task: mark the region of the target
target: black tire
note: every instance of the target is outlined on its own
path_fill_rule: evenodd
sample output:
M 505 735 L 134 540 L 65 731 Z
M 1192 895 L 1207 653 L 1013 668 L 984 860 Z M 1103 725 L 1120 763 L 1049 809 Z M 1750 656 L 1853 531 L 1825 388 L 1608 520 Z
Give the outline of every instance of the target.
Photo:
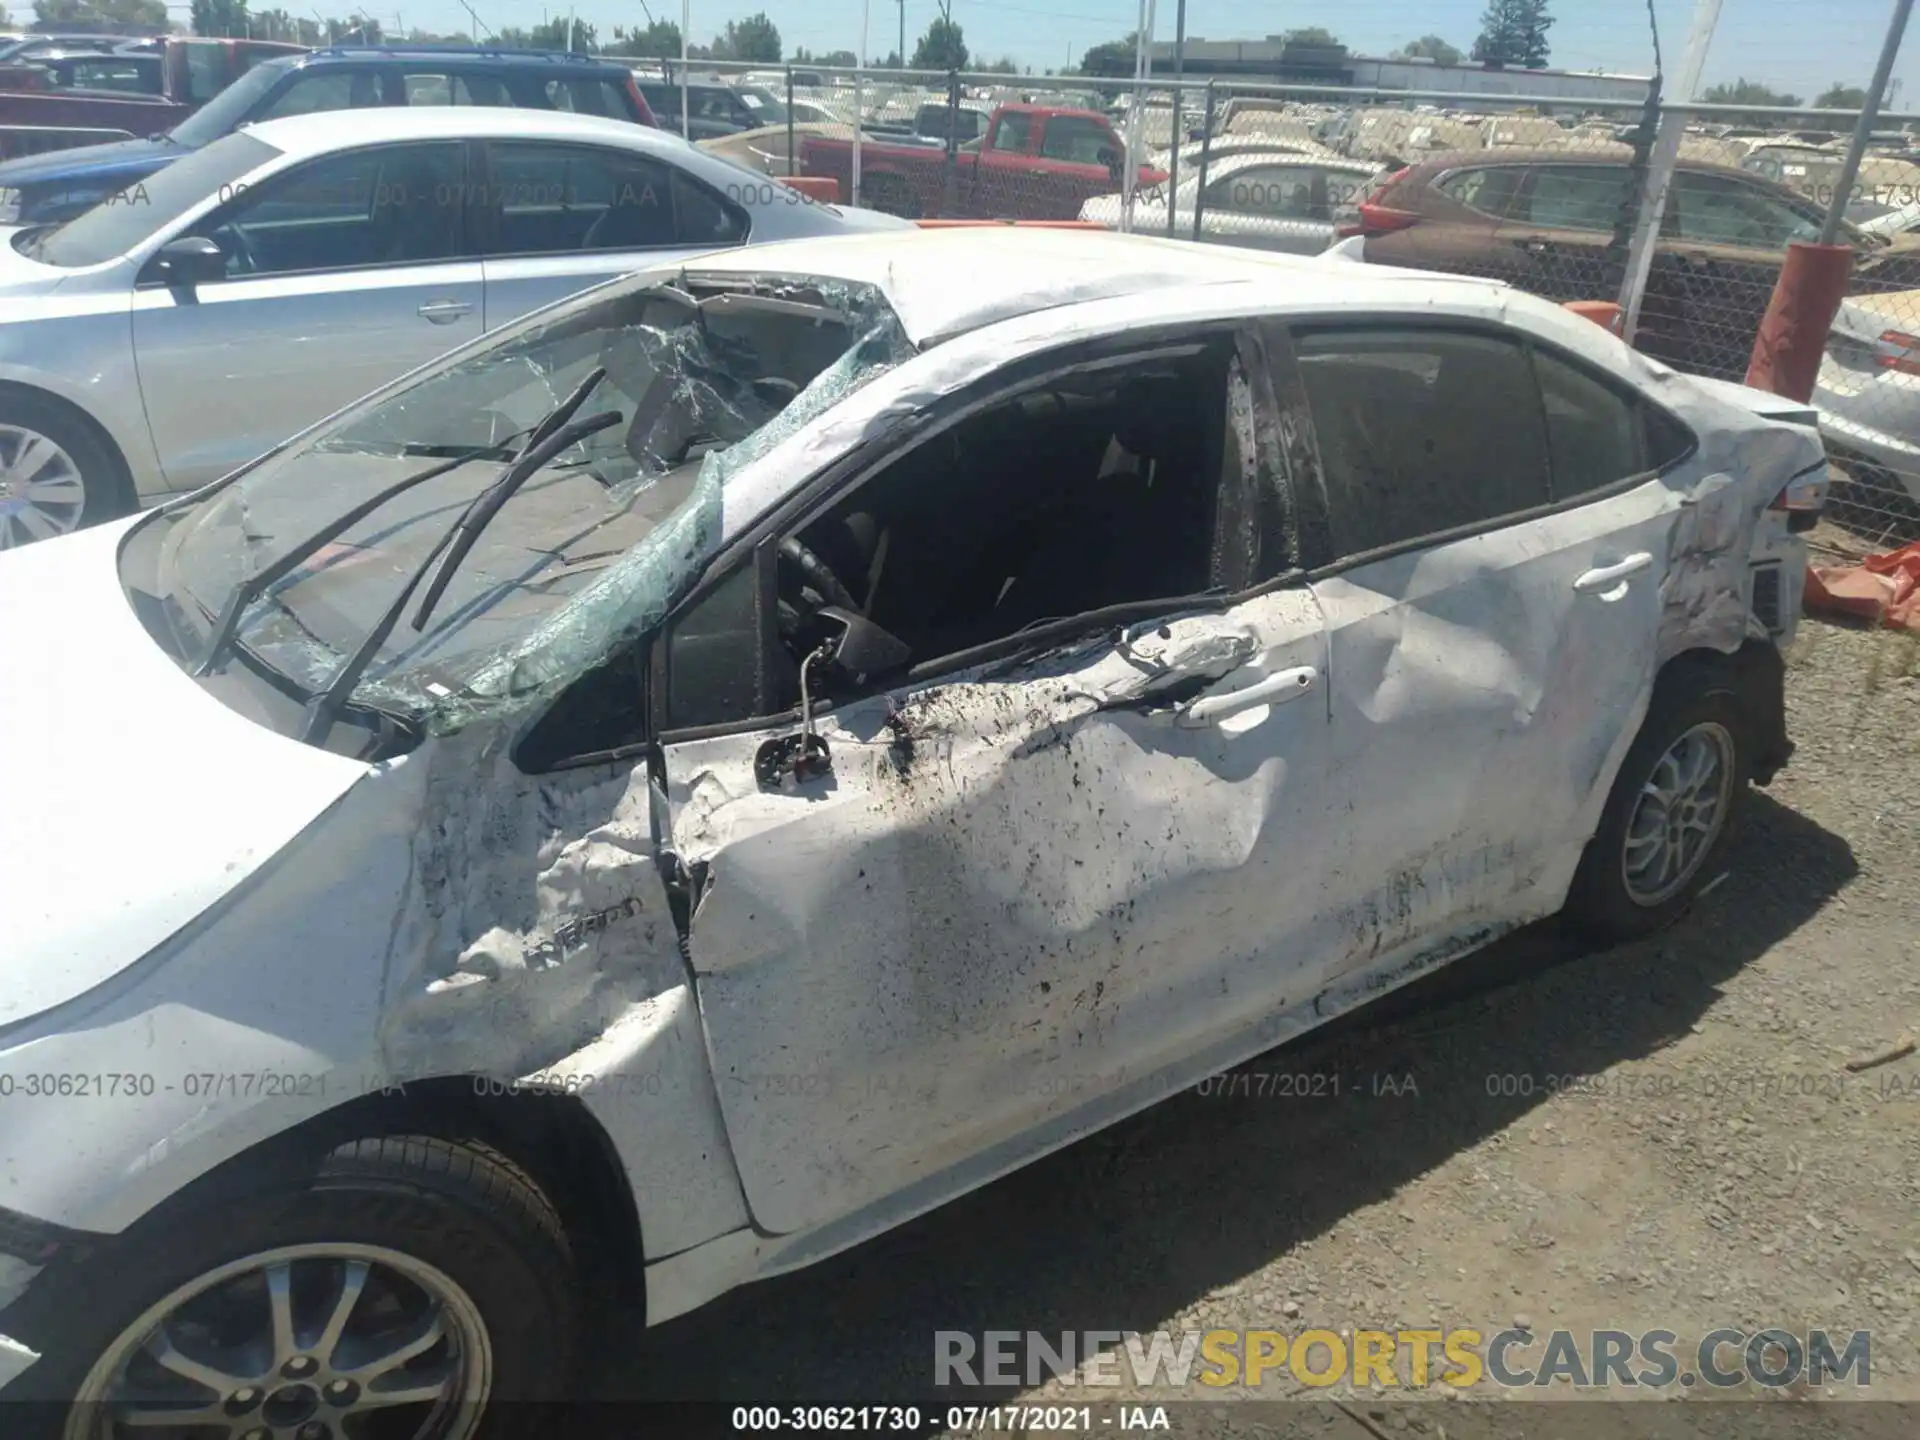
M 581 1306 L 574 1251 L 554 1207 L 530 1177 L 500 1153 L 479 1144 L 402 1133 L 355 1140 L 293 1165 L 283 1153 L 213 1185 L 213 1194 L 190 1193 L 76 1262 L 55 1262 L 6 1316 L 8 1332 L 43 1356 L 0 1396 L 9 1437 L 58 1437 L 88 1373 L 132 1324 L 177 1291 L 220 1267 L 281 1246 L 336 1244 L 382 1247 L 434 1267 L 464 1290 L 484 1327 L 492 1359 L 491 1395 L 479 1433 L 485 1437 L 536 1435 L 553 1423 L 552 1407 L 573 1398 Z
M 80 470 L 86 496 L 76 530 L 123 516 L 138 508 L 137 496 L 125 462 L 111 442 L 72 406 L 33 390 L 0 385 L 0 426 L 17 425 L 37 432 L 63 449 Z M 8 545 L 8 536 L 0 533 L 0 550 Z
M 885 172 L 861 178 L 860 204 L 867 208 L 908 220 L 922 219 L 922 208 L 912 189 L 899 177 Z
M 1720 872 L 1718 866 L 1744 806 L 1752 771 L 1753 747 L 1738 686 L 1729 665 L 1710 663 L 1672 669 L 1658 681 L 1644 722 L 1618 773 L 1597 829 L 1585 851 L 1570 892 L 1566 914 L 1575 924 L 1602 938 L 1619 942 L 1650 934 L 1674 922 Z M 1657 764 L 1681 738 L 1700 726 L 1717 726 L 1731 743 L 1730 785 L 1717 829 L 1680 887 L 1654 904 L 1636 896 L 1626 878 L 1625 850 L 1629 824 Z

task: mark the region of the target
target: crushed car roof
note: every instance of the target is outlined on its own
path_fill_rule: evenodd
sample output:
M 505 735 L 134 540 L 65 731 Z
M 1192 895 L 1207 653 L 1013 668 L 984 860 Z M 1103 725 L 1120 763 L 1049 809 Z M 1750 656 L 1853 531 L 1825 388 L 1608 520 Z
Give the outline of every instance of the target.
M 1212 284 L 1263 282 L 1298 285 L 1301 299 L 1326 299 L 1332 294 L 1373 297 L 1397 311 L 1420 301 L 1409 287 L 1444 285 L 1506 291 L 1504 283 L 1307 257 L 1291 256 L 1102 231 L 990 226 L 891 232 L 748 247 L 701 257 L 687 268 L 705 272 L 802 275 L 876 286 L 888 300 L 914 346 L 922 348 L 1002 320 L 1081 303 Z

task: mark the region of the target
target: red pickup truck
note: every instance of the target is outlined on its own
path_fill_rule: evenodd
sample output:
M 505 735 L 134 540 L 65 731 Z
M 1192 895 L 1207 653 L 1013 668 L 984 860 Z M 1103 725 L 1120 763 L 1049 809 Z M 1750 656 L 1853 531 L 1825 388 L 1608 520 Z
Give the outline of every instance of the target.
M 982 137 L 950 150 L 941 142 L 862 141 L 860 204 L 907 218 L 1076 220 L 1086 199 L 1122 190 L 1126 147 L 1107 119 L 1094 111 L 1008 104 L 995 110 Z M 852 139 L 810 134 L 801 141 L 798 174 L 836 179 L 842 195 L 852 196 Z M 1142 165 L 1137 182 L 1143 186 L 1163 183 L 1166 174 Z
M 31 58 L 0 75 L 0 127 L 34 127 L 120 131 L 139 137 L 166 131 L 217 94 L 258 61 L 306 49 L 291 43 L 215 38 L 169 37 L 132 47 L 122 53 L 75 57 L 72 64 L 35 65 Z M 122 63 L 126 73 L 94 77 L 88 71 Z

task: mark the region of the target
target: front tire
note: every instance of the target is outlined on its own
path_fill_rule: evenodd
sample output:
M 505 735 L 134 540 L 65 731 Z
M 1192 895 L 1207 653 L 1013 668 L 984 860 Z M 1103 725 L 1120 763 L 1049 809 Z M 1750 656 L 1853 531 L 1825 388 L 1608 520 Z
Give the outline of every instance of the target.
M 533 1180 L 495 1150 L 421 1135 L 388 1135 L 341 1144 L 292 1175 L 279 1163 L 115 1237 L 82 1260 L 49 1269 L 8 1317 L 12 1334 L 43 1355 L 2 1398 L 54 1402 L 19 1408 L 48 1440 L 180 1436 L 179 1424 L 201 1421 L 214 1433 L 306 1436 L 311 1440 L 393 1436 L 462 1440 L 534 1431 L 538 1406 L 499 1407 L 501 1401 L 557 1402 L 568 1398 L 580 1320 L 575 1258 L 559 1217 Z
M 31 390 L 0 389 L 0 551 L 53 537 L 130 513 L 138 503 L 123 459 L 92 425 L 66 404 Z
M 1657 685 L 1646 719 L 1617 776 L 1597 830 L 1582 859 L 1569 899 L 1568 914 L 1576 923 L 1606 939 L 1622 941 L 1650 934 L 1674 922 L 1713 878 L 1747 792 L 1752 766 L 1752 747 L 1735 680 L 1722 666 L 1706 670 L 1677 672 Z

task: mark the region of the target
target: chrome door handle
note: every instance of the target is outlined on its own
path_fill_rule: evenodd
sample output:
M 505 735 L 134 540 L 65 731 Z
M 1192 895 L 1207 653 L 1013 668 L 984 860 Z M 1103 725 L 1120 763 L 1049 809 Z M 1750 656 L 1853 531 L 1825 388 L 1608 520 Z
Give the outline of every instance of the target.
M 1179 713 L 1178 723 L 1185 727 L 1201 727 L 1215 724 L 1232 716 L 1260 706 L 1281 703 L 1306 694 L 1318 682 L 1318 671 L 1312 667 L 1296 667 L 1278 671 L 1231 692 L 1199 697 Z
M 1579 593 L 1609 592 L 1627 578 L 1652 566 L 1653 558 L 1649 552 L 1638 552 L 1615 564 L 1592 569 L 1580 575 L 1573 583 L 1573 588 Z
M 473 307 L 470 302 L 449 299 L 428 302 L 419 307 L 417 313 L 432 323 L 443 324 L 450 323 L 470 313 Z

